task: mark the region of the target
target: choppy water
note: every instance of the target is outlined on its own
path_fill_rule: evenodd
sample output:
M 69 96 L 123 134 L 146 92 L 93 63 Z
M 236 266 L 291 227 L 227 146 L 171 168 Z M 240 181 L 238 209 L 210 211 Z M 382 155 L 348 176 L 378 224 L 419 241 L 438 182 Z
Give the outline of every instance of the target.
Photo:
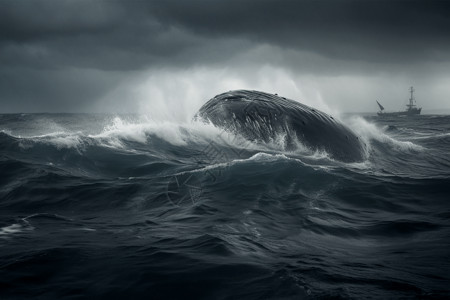
M 366 142 L 367 158 L 363 163 L 346 164 L 329 159 L 326 153 L 287 152 L 275 141 L 270 145 L 256 145 L 210 126 L 199 124 L 158 123 L 137 115 L 30 114 L 0 115 L 0 299 L 31 298 L 85 298 L 212 299 L 395 298 L 450 297 L 450 117 L 425 115 L 414 118 L 388 119 L 349 117 L 345 122 Z

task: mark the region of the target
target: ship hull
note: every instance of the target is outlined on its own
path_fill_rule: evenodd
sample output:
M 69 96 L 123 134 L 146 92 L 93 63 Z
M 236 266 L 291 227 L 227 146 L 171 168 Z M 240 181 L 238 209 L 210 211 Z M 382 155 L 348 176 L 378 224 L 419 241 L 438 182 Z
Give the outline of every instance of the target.
M 377 112 L 378 116 L 383 117 L 391 117 L 410 116 L 416 116 L 421 114 L 421 108 L 417 109 L 416 109 L 400 112 Z

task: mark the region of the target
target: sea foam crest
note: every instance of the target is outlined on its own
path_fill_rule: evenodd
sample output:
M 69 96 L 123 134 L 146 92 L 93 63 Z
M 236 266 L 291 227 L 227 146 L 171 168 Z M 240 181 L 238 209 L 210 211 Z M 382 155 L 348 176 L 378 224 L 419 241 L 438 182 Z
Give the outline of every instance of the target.
M 125 142 L 134 142 L 144 144 L 153 145 L 155 139 L 161 140 L 178 147 L 189 147 L 197 145 L 204 149 L 208 144 L 214 143 L 216 145 L 246 149 L 255 149 L 256 145 L 250 142 L 241 136 L 229 131 L 216 127 L 210 123 L 199 121 L 188 122 L 156 121 L 145 117 L 130 122 L 119 117 L 112 119 L 112 123 L 104 127 L 103 131 L 99 134 L 89 135 L 89 137 L 95 140 L 104 146 L 126 149 L 129 145 Z
M 409 141 L 400 141 L 395 139 L 384 132 L 374 124 L 367 121 L 363 118 L 358 116 L 359 117 L 353 117 L 347 120 L 346 122 L 354 132 L 358 134 L 363 140 L 366 144 L 368 152 L 371 148 L 370 143 L 371 140 L 375 140 L 388 145 L 391 147 L 400 151 L 421 151 L 425 148 Z
M 81 151 L 84 146 L 90 142 L 85 140 L 81 132 L 74 132 L 76 133 L 69 132 L 59 131 L 46 134 L 34 136 L 25 137 L 12 135 L 11 136 L 19 140 L 19 147 L 23 149 L 27 149 L 31 148 L 36 144 L 44 144 L 51 145 L 59 149 L 67 149 L 72 148 Z

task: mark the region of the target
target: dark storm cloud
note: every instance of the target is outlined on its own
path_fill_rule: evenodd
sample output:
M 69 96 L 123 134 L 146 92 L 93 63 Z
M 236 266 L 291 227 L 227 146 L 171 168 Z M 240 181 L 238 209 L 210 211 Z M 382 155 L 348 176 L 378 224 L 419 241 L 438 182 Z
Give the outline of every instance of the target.
M 412 60 L 417 59 L 447 59 L 450 42 L 448 31 L 450 27 L 450 3 L 445 1 L 287 1 L 250 0 L 246 1 L 219 1 L 197 0 L 184 7 L 183 3 L 172 1 L 158 2 L 151 7 L 161 23 L 175 24 L 201 34 L 216 38 L 230 36 L 248 38 L 256 42 L 266 43 L 319 53 L 328 56 L 352 60 L 357 59 L 380 61 L 392 59 Z
M 427 59 L 432 60 L 447 59 L 450 48 L 448 29 L 450 25 L 450 5 L 443 1 L 289 1 L 244 0 L 218 1 L 211 0 L 169 1 L 52 1 L 1 1 L 0 17 L 1 64 L 7 64 L 46 67 L 58 67 L 66 65 L 107 69 L 137 69 L 153 65 L 205 63 L 226 59 L 243 49 L 236 44 L 234 49 L 223 49 L 211 46 L 224 39 L 238 39 L 317 53 L 327 57 L 351 60 L 388 61 Z
M 157 22 L 148 14 L 140 10 L 140 2 L 136 2 L 130 9 L 121 2 L 108 1 L 98 2 L 76 1 L 42 1 L 36 2 L 26 1 L 2 2 L 2 9 L 0 15 L 0 26 L 1 60 L 2 64 L 19 65 L 41 68 L 56 68 L 70 66 L 104 69 L 134 70 L 168 57 L 175 57 L 180 52 L 187 49 L 195 41 L 195 37 L 185 38 L 184 34 L 167 26 L 163 26 Z
M 297 72 L 318 73 L 367 72 L 372 69 L 384 70 L 402 66 L 440 62 L 447 63 L 450 59 L 450 41 L 448 31 L 450 27 L 450 5 L 445 1 L 329 1 L 205 0 L 181 1 L 166 0 L 144 1 L 28 1 L 0 0 L 0 111 L 10 111 L 31 108 L 45 110 L 56 107 L 60 110 L 78 108 L 108 92 L 119 80 L 138 71 L 165 68 L 188 68 L 194 66 L 219 66 L 274 63 Z M 259 46 L 263 49 L 246 54 Z

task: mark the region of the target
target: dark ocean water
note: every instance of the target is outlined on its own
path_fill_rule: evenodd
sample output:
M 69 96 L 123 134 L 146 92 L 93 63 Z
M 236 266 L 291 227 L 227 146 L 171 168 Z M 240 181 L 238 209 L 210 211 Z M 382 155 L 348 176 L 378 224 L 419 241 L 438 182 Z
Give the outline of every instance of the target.
M 208 125 L 197 124 L 157 123 L 137 115 L 43 114 L 0 115 L 0 299 L 32 298 L 39 299 L 79 298 L 148 299 L 347 299 L 450 298 L 450 116 L 426 115 L 413 118 L 385 119 L 351 116 L 344 121 L 366 142 L 367 157 L 364 162 L 347 164 L 331 160 L 325 153 L 287 152 L 275 141 L 269 145 L 255 145 Z

